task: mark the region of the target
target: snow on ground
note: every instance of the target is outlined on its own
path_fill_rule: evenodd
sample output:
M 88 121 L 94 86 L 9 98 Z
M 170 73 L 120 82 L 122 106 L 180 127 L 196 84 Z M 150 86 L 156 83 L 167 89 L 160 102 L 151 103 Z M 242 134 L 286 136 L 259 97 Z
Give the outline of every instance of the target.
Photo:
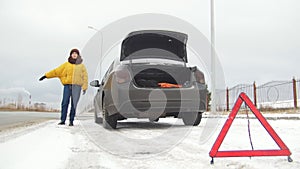
M 37 129 L 30 132 L 12 139 L 0 144 L 0 169 L 14 169 L 29 168 L 27 169 L 40 168 L 46 169 L 63 168 L 67 163 L 67 161 L 72 152 L 69 146 L 73 145 L 73 136 L 68 128 L 58 128 L 53 122 L 43 127 Z
M 172 118 L 160 119 L 159 123 L 152 123 L 142 120 L 138 122 L 134 119 L 123 121 L 118 125 L 118 129 L 113 131 L 103 129 L 101 125 L 93 123 L 93 116 L 86 116 L 75 121 L 75 127 L 63 126 L 57 126 L 57 121 L 49 121 L 42 124 L 31 127 L 29 132 L 23 132 L 13 137 L 14 133 L 10 134 L 10 139 L 0 142 L 0 169 L 18 169 L 22 168 L 29 169 L 41 168 L 46 169 L 99 169 L 114 169 L 131 168 L 135 169 L 162 168 L 170 168 L 175 169 L 188 168 L 227 168 L 231 169 L 240 168 L 250 169 L 269 168 L 291 168 L 300 169 L 300 132 L 298 129 L 300 126 L 299 120 L 289 119 L 291 120 L 268 120 L 268 121 L 292 152 L 292 157 L 295 162 L 289 163 L 286 157 L 256 157 L 250 158 L 246 157 L 234 158 L 215 158 L 215 164 L 210 166 L 210 161 L 209 152 L 226 119 L 226 118 L 217 119 L 219 125 L 208 140 L 202 143 L 200 139 L 203 131 L 207 131 L 207 127 L 206 123 L 211 119 L 203 118 L 199 126 L 189 128 L 184 126 L 179 120 Z M 225 150 L 251 149 L 248 136 L 247 119 L 235 119 L 220 149 Z M 268 134 L 256 119 L 250 119 L 250 125 L 251 133 L 254 149 L 278 149 L 277 145 L 273 141 Z M 7 137 L 7 134 L 0 133 L 0 137 Z M 172 142 L 171 138 L 179 140 L 176 142 Z M 171 143 L 166 147 L 166 143 Z

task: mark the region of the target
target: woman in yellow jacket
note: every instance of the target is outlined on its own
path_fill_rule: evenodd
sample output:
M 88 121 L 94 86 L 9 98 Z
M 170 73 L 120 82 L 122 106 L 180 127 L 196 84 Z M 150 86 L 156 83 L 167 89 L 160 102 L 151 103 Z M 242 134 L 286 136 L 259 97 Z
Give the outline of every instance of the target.
M 82 89 L 84 95 L 86 91 L 88 86 L 88 78 L 87 71 L 85 67 L 82 63 L 83 59 L 81 57 L 78 49 L 72 49 L 69 56 L 68 60 L 69 61 L 64 63 L 58 67 L 50 71 L 43 76 L 38 80 L 42 81 L 46 78 L 51 78 L 58 77 L 64 86 L 62 103 L 61 104 L 61 121 L 57 124 L 61 125 L 65 125 L 70 98 L 71 98 L 71 108 L 69 122 L 69 126 L 73 126 L 73 122 L 75 117 L 77 104 L 79 100 L 81 91 Z

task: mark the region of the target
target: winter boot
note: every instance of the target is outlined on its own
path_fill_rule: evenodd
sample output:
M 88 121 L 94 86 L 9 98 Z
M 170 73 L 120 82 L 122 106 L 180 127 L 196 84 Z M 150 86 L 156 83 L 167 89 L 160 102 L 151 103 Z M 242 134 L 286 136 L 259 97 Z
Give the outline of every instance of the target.
M 62 121 L 57 124 L 59 125 L 65 125 L 65 122 Z

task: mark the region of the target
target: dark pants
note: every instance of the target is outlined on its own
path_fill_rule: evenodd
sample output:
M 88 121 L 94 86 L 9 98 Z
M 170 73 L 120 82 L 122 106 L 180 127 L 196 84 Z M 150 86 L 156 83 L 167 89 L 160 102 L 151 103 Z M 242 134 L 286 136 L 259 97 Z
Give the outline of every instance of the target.
M 70 118 L 70 122 L 73 122 L 75 117 L 76 112 L 76 108 L 80 97 L 81 90 L 81 86 L 77 85 L 64 85 L 63 96 L 61 107 L 61 121 L 64 122 L 66 121 L 68 108 L 70 100 L 71 97 L 71 105 Z

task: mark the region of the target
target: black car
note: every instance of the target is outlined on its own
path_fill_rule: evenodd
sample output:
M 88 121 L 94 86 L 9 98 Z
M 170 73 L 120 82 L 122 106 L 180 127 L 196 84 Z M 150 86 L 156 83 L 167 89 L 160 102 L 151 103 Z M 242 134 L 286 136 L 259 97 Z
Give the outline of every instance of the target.
M 91 86 L 99 88 L 94 100 L 95 112 L 95 122 L 100 124 L 103 120 L 103 127 L 116 129 L 117 125 L 117 121 L 129 118 L 147 118 L 151 121 L 157 121 L 161 118 L 172 116 L 176 118 L 182 118 L 185 125 L 198 125 L 206 108 L 207 85 L 205 83 L 204 74 L 196 67 L 189 67 L 186 65 L 187 61 L 187 52 L 186 47 L 188 36 L 184 33 L 162 30 L 143 30 L 130 33 L 122 42 L 120 56 L 112 62 L 101 82 L 95 80 L 90 83 Z

